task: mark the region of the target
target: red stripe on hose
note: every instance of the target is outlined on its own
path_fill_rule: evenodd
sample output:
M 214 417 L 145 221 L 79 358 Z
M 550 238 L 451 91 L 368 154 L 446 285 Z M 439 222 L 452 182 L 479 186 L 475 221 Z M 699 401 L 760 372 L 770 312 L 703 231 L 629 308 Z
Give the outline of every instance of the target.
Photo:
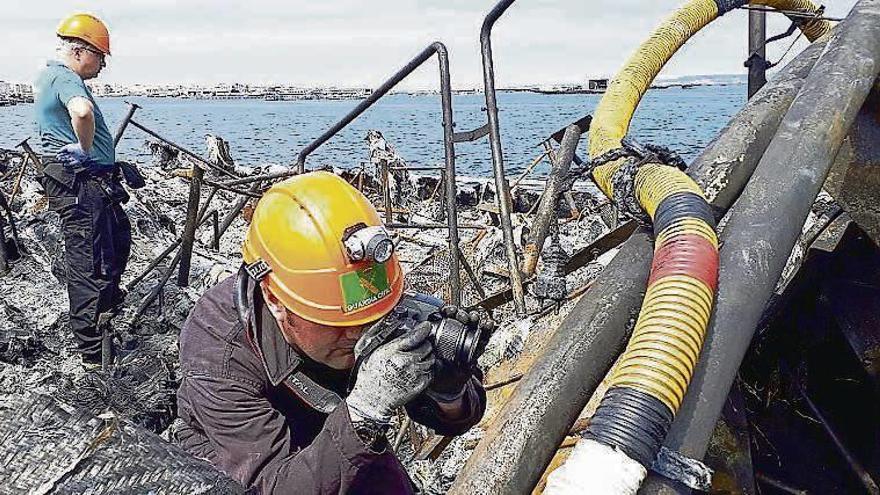
M 705 238 L 696 234 L 685 234 L 672 237 L 657 250 L 654 256 L 648 285 L 650 286 L 655 281 L 671 275 L 686 275 L 698 279 L 707 285 L 714 293 L 717 287 L 719 258 L 717 249 Z

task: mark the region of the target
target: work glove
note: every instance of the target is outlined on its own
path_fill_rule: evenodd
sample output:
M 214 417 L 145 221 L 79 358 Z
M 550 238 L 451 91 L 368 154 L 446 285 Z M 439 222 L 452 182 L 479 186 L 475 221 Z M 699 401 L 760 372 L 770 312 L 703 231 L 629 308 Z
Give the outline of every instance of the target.
M 450 402 L 458 399 L 464 391 L 464 387 L 475 373 L 474 368 L 464 368 L 437 361 L 435 368 L 434 379 L 428 389 L 428 394 L 433 398 L 441 401 Z M 495 328 L 494 323 L 485 315 L 477 311 L 469 312 L 454 305 L 445 305 L 440 310 L 441 316 L 454 319 L 474 330 L 480 329 L 480 339 L 476 353 L 476 357 L 482 354 L 488 340 Z
M 430 322 L 423 322 L 416 326 L 413 331 L 405 333 L 380 346 L 367 357 L 360 366 L 353 388 L 346 400 L 349 414 L 353 422 L 368 420 L 381 423 L 389 423 L 396 409 L 406 404 L 424 390 L 432 380 L 432 369 L 435 359 L 431 343 L 427 338 L 431 330 Z M 369 332 L 361 338 L 369 338 Z
M 100 164 L 93 158 L 89 154 L 85 152 L 78 142 L 66 145 L 60 149 L 56 155 L 56 158 L 67 166 L 73 168 L 79 167 L 87 169 L 93 172 L 104 172 L 112 170 L 112 166 L 105 166 Z
M 63 146 L 58 152 L 56 156 L 57 159 L 71 166 L 80 166 L 88 168 L 93 159 L 83 149 L 79 143 L 74 143 Z

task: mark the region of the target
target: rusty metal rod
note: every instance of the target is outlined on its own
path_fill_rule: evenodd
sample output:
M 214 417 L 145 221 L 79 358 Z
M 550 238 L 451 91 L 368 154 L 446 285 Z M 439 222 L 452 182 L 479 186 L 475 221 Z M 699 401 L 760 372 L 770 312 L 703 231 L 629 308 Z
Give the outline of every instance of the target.
M 575 252 L 564 266 L 564 273 L 567 275 L 595 260 L 600 256 L 617 247 L 629 238 L 636 229 L 637 225 L 635 221 L 630 221 L 605 234 L 589 245 Z M 509 288 L 482 299 L 472 307 L 481 307 L 488 310 L 493 309 L 512 300 L 512 294 Z M 534 282 L 535 276 L 524 280 L 524 285 L 529 285 Z
M 789 485 L 782 481 L 767 475 L 761 472 L 755 472 L 755 479 L 772 487 L 783 492 L 793 495 L 809 495 L 809 492 Z
M 528 277 L 535 273 L 536 266 L 551 225 L 557 218 L 557 206 L 560 190 L 568 175 L 569 170 L 582 133 L 583 129 L 572 123 L 566 130 L 559 149 L 553 155 L 553 165 L 538 207 L 532 230 L 531 239 L 524 249 L 524 255 L 523 274 Z
M 39 156 L 28 143 L 28 138 L 20 142 L 15 146 L 22 148 L 27 154 L 30 158 L 33 163 L 35 168 L 40 175 L 44 174 L 43 173 L 43 164 L 41 159 Z
M 446 209 L 448 229 L 448 239 L 450 266 L 449 286 L 452 304 L 461 305 L 461 286 L 459 260 L 453 253 L 460 250 L 459 243 L 459 232 L 456 196 L 457 191 L 455 159 L 454 130 L 450 73 L 447 47 L 441 43 L 437 42 L 432 45 L 437 53 L 440 81 L 441 104 L 443 119 L 444 151 L 445 165 L 443 174 L 445 175 Z
M 815 12 L 799 11 L 784 9 L 778 9 L 761 6 L 745 5 L 737 8 L 744 10 L 761 12 L 766 13 L 770 13 L 781 14 L 792 19 L 817 20 L 824 20 L 832 22 L 839 22 L 843 20 L 843 18 L 820 15 L 817 16 Z
M 748 97 L 750 98 L 762 87 L 766 84 L 766 71 L 768 67 L 768 63 L 766 59 L 766 12 L 758 10 L 750 10 L 748 14 L 748 41 L 749 57 L 744 64 L 748 69 Z
M 148 295 L 144 298 L 132 317 L 129 325 L 135 325 L 140 318 L 159 295 L 171 277 L 175 269 L 179 263 L 182 256 L 182 253 L 179 249 L 175 256 L 172 260 L 169 265 L 163 272 L 158 283 Z
M 207 179 L 203 177 L 201 181 L 203 184 L 214 187 L 218 189 L 223 190 L 239 195 L 248 196 L 254 198 L 260 198 L 261 195 L 253 192 L 239 189 L 230 186 L 223 182 L 218 182 Z
M 464 268 L 467 275 L 473 285 L 481 298 L 486 298 L 486 293 L 484 287 L 483 287 L 461 249 L 457 246 L 457 252 L 460 259 L 461 264 Z M 460 305 L 460 301 L 456 303 L 456 305 Z
M 382 176 L 382 187 L 383 199 L 385 214 L 385 221 L 386 225 L 390 224 L 394 222 L 393 211 L 393 206 L 390 188 L 390 171 L 387 163 L 383 163 L 381 172 Z
M 118 144 L 122 138 L 124 133 L 132 119 L 135 112 L 141 107 L 134 103 L 124 102 L 129 105 L 129 109 L 125 116 L 118 127 L 114 137 L 113 143 L 115 148 Z
M 424 224 L 410 223 L 392 223 L 385 225 L 393 229 L 402 228 L 432 229 L 448 229 L 448 225 L 440 223 L 428 223 Z M 488 227 L 484 225 L 474 224 L 459 224 L 457 229 L 474 229 L 476 230 L 487 229 Z
M 511 186 L 511 193 L 517 189 L 522 181 L 524 180 L 542 160 L 550 154 L 550 150 L 546 150 L 540 154 L 540 155 L 533 159 L 523 172 L 516 178 Z
M 256 182 L 269 182 L 280 179 L 291 177 L 300 173 L 295 170 L 286 170 L 272 173 L 246 177 L 236 179 L 218 183 L 218 184 L 226 187 L 249 184 Z
M 859 480 L 870 495 L 880 495 L 880 489 L 873 478 L 836 432 L 818 406 L 813 402 L 806 389 L 792 370 L 784 362 L 784 368 L 797 389 L 799 394 L 831 440 L 854 474 Z
M 5 221 L 2 216 L 0 216 L 0 275 L 5 275 L 9 270 L 9 260 L 6 252 Z M 5 196 L 1 190 L 0 192 L 0 207 L 6 206 L 6 201 Z
M 171 262 L 169 267 L 163 274 L 159 282 L 153 290 L 142 302 L 129 324 L 134 325 L 140 317 L 152 303 L 156 300 L 163 288 L 170 278 L 172 273 L 179 262 L 182 254 L 180 249 Z M 247 197 L 241 197 L 225 217 L 219 228 L 219 236 L 223 235 L 244 207 L 252 199 Z M 258 190 L 261 183 L 256 183 L 252 186 L 252 190 Z
M 30 159 L 30 155 L 26 153 L 22 153 L 21 167 L 17 175 L 10 194 L 9 203 L 10 207 L 13 204 L 19 190 L 24 173 L 27 167 L 28 162 Z
M 510 188 L 505 174 L 494 76 L 494 65 L 491 42 L 491 30 L 498 19 L 516 0 L 500 0 L 485 18 L 481 28 L 480 36 L 484 86 L 490 140 L 497 201 L 509 271 L 509 275 L 514 304 L 517 315 L 522 316 L 526 315 L 526 309 L 522 278 L 519 261 L 513 235 L 510 204 L 511 200 Z
M 219 217 L 219 213 L 217 210 L 213 210 L 208 216 L 212 223 L 213 228 L 212 247 L 215 251 L 219 251 L 220 247 Z
M 204 175 L 204 170 L 200 167 L 194 166 L 189 192 L 189 196 L 187 208 L 187 214 L 181 246 L 181 257 L 177 281 L 177 285 L 181 287 L 185 287 L 189 285 L 189 279 L 193 249 L 198 220 L 198 213 L 200 200 L 202 179 Z

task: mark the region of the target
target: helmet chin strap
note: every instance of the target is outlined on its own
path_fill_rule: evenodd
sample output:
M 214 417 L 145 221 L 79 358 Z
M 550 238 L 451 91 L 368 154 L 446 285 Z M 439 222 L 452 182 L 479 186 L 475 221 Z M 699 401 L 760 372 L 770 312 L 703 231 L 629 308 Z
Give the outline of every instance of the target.
M 331 413 L 343 400 L 338 394 L 320 385 L 308 376 L 298 367 L 283 381 L 284 385 L 312 408 L 327 414 Z M 234 301 L 240 323 L 247 329 L 255 320 L 251 317 L 253 309 L 252 299 L 259 284 L 251 278 L 244 264 L 239 270 L 235 280 Z M 253 342 L 256 352 L 260 355 L 260 359 L 264 361 L 258 339 Z M 301 351 L 293 347 L 299 357 Z

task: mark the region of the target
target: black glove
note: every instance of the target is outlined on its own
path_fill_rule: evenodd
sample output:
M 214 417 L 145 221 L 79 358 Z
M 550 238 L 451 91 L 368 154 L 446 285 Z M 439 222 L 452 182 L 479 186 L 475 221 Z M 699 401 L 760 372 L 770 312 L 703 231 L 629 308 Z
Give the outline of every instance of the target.
M 146 185 L 145 180 L 136 166 L 128 162 L 120 161 L 115 163 L 118 166 L 123 178 L 128 186 L 133 189 L 138 189 L 143 187 Z
M 437 399 L 450 401 L 459 398 L 465 386 L 477 372 L 475 363 L 472 367 L 465 368 L 449 365 L 438 360 L 435 365 L 434 379 L 428 389 L 431 396 Z M 447 318 L 453 318 L 474 330 L 480 330 L 480 340 L 476 356 L 482 355 L 489 337 L 495 328 L 494 322 L 479 312 L 475 311 L 468 312 L 453 305 L 445 305 L 440 310 L 441 315 Z

